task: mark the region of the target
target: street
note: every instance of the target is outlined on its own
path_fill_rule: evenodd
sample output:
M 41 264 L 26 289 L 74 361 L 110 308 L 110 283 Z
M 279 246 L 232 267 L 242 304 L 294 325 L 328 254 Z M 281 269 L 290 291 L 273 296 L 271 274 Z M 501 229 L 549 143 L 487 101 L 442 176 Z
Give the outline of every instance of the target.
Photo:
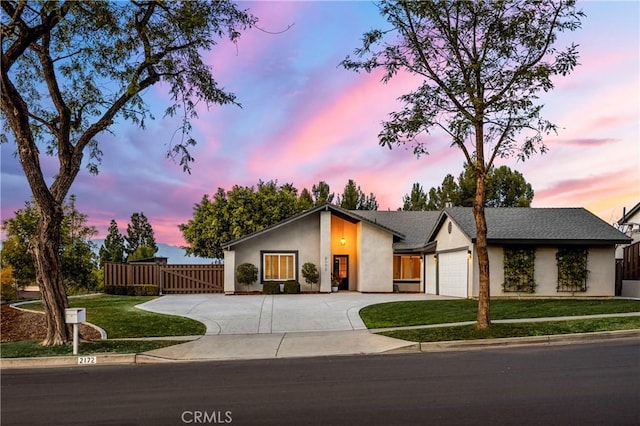
M 638 424 L 640 420 L 640 342 L 637 338 L 599 343 L 493 349 L 451 352 L 361 356 L 119 366 L 101 366 L 1 371 L 1 420 L 3 425 L 72 425 L 89 424 L 112 425 L 257 424 L 297 425 L 310 424 L 343 425 L 544 424 L 580 425 L 589 424 Z

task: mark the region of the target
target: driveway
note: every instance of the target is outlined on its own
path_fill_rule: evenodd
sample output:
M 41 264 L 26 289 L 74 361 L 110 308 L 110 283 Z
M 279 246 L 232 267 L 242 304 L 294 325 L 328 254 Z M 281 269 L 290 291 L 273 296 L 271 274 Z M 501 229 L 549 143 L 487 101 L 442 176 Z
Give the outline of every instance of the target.
M 436 300 L 451 299 L 446 297 L 422 294 L 366 294 L 354 292 L 341 292 L 336 294 L 258 295 L 240 295 L 226 296 L 222 294 L 180 295 L 167 295 L 137 306 L 142 309 L 154 312 L 182 316 L 198 320 L 207 326 L 207 335 L 247 334 L 267 334 L 296 332 L 365 330 L 366 328 L 359 315 L 360 308 L 370 305 L 394 301 L 421 300 Z

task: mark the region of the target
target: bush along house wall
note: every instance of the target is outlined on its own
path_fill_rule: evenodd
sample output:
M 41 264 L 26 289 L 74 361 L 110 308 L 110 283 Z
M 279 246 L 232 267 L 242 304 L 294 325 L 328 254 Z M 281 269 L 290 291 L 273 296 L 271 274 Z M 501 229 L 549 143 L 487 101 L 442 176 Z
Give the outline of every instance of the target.
M 504 248 L 504 273 L 503 292 L 534 293 L 536 285 L 534 277 L 535 267 L 535 249 L 529 248 Z
M 587 280 L 589 272 L 587 268 L 588 260 L 588 249 L 584 248 L 562 248 L 557 251 L 556 256 L 558 272 L 557 292 L 587 292 Z

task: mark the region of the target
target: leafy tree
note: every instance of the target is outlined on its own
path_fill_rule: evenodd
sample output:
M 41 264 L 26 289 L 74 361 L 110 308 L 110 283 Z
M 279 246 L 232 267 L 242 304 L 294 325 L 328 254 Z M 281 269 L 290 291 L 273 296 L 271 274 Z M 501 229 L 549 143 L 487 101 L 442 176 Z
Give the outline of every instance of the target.
M 121 263 L 124 262 L 125 244 L 124 238 L 120 232 L 116 221 L 112 219 L 108 231 L 107 235 L 99 252 L 100 266 L 101 268 L 105 262 L 117 262 Z
M 59 250 L 63 202 L 82 165 L 84 156 L 88 154 L 89 171 L 96 174 L 101 157 L 97 136 L 110 128 L 120 118 L 143 128 L 151 114 L 143 99 L 149 88 L 160 83 L 169 93 L 171 102 L 165 113 L 181 119 L 179 138 L 171 141 L 168 155 L 178 159 L 187 172 L 192 158 L 188 149 L 196 143 L 190 135 L 190 120 L 197 116 L 196 105 L 201 102 L 207 105 L 236 103 L 235 96 L 222 90 L 213 78 L 210 66 L 202 60 L 202 52 L 210 50 L 223 35 L 235 41 L 243 30 L 258 21 L 231 1 L 137 2 L 105 2 L 93 1 L 29 2 L 17 0 L 0 1 L 3 12 L 1 18 L 1 110 L 4 121 L 10 129 L 40 217 L 34 242 L 30 247 L 44 301 L 47 329 L 43 345 L 58 345 L 69 341 L 70 335 L 64 320 L 64 311 L 68 303 L 61 273 Z M 59 164 L 55 176 L 48 180 L 41 169 L 40 153 L 47 153 L 57 158 Z
M 75 292 L 79 291 L 96 289 L 97 285 L 93 271 L 96 267 L 96 256 L 94 251 L 95 245 L 91 240 L 98 233 L 95 227 L 86 225 L 89 216 L 78 211 L 75 205 L 76 197 L 72 194 L 63 208 L 64 218 L 62 223 L 61 246 L 61 259 L 63 276 L 67 290 Z
M 378 210 L 378 204 L 374 194 L 372 193 L 368 196 L 365 195 L 359 186 L 356 186 L 355 181 L 350 178 L 345 186 L 342 196 L 338 196 L 337 205 L 345 209 L 352 210 Z
M 423 188 L 420 184 L 416 182 L 412 187 L 411 193 L 403 197 L 403 206 L 402 210 L 409 211 L 420 211 L 427 210 L 427 199 L 428 197 Z
M 29 254 L 29 246 L 33 237 L 36 233 L 37 225 L 39 219 L 37 211 L 31 202 L 26 202 L 24 208 L 14 212 L 14 217 L 3 221 L 2 228 L 7 237 L 3 244 L 0 259 L 3 268 L 9 266 L 13 268 L 12 274 L 13 278 L 17 280 L 18 285 L 22 287 L 33 284 L 36 280 L 36 275 L 34 263 L 32 258 Z
M 3 302 L 16 300 L 18 297 L 18 289 L 15 281 L 13 275 L 13 268 L 9 265 L 0 268 L 0 298 Z
M 488 179 L 489 183 L 488 188 L 487 206 L 494 207 L 529 207 L 534 197 L 534 192 L 532 186 L 527 182 L 522 174 L 517 171 L 512 171 L 508 166 L 502 166 L 496 169 L 492 169 Z
M 502 166 L 498 168 L 492 167 L 489 171 L 486 178 L 486 200 L 485 205 L 491 207 L 530 207 L 534 192 L 531 186 L 525 179 L 523 175 L 517 171 L 513 171 L 507 166 Z M 472 169 L 466 163 L 456 182 L 452 175 L 448 174 L 439 187 L 430 189 L 427 204 L 427 210 L 439 210 L 448 206 L 459 206 L 472 207 L 476 193 L 476 179 Z
M 390 32 L 376 29 L 364 34 L 362 47 L 356 50 L 356 60 L 347 57 L 341 64 L 347 69 L 370 71 L 377 68 L 384 68 L 383 82 L 387 82 L 402 71 L 424 79 L 415 90 L 400 97 L 403 108 L 391 114 L 379 135 L 379 143 L 390 148 L 407 143 L 412 144 L 415 155 L 427 154 L 426 139 L 417 136 L 435 129 L 445 132 L 451 139 L 451 144 L 462 151 L 476 178 L 476 188 L 473 206 L 477 238 L 476 247 L 479 270 L 479 295 L 477 327 L 483 329 L 490 326 L 489 262 L 485 210 L 487 187 L 486 177 L 496 158 L 515 155 L 524 160 L 539 150 L 545 152 L 543 136 L 556 130 L 555 125 L 541 118 L 538 96 L 541 91 L 548 91 L 554 88 L 553 76 L 569 74 L 577 64 L 577 47 L 572 45 L 562 52 L 554 47 L 559 32 L 578 29 L 583 13 L 575 8 L 575 0 L 556 0 L 524 1 L 517 0 L 487 1 L 442 0 L 438 1 L 381 1 L 378 8 L 391 26 Z
M 302 211 L 310 209 L 314 207 L 314 201 L 312 196 L 308 189 L 304 188 L 301 192 L 301 193 L 298 199 L 298 210 Z
M 86 225 L 88 217 L 77 210 L 75 204 L 75 196 L 71 195 L 68 202 L 63 205 L 63 219 L 61 229 L 61 243 L 59 249 L 59 254 L 61 261 L 61 273 L 67 290 L 80 291 L 95 289 L 98 283 L 95 279 L 94 274 L 96 257 L 93 250 L 95 245 L 90 241 L 97 233 L 96 227 Z M 36 271 L 33 260 L 28 251 L 36 235 L 39 216 L 37 209 L 31 202 L 27 202 L 24 209 L 17 210 L 14 217 L 4 221 L 2 227 L 7 235 L 7 239 L 3 244 L 1 259 L 3 267 L 10 265 L 13 269 L 12 274 L 20 286 L 30 285 L 36 281 Z
M 179 225 L 185 240 L 190 245 L 185 248 L 187 254 L 201 257 L 222 258 L 222 244 L 260 230 L 286 219 L 304 210 L 302 204 L 298 202 L 297 189 L 290 184 L 278 186 L 276 181 L 259 182 L 257 186 L 245 187 L 236 185 L 229 191 L 220 188 L 212 198 L 205 194 L 200 203 L 195 205 L 193 218 L 187 223 Z
M 314 201 L 314 206 L 317 206 L 329 203 L 330 205 L 333 201 L 335 194 L 330 191 L 330 187 L 325 181 L 321 181 L 316 185 L 312 185 L 312 193 Z
M 124 238 L 126 242 L 125 250 L 127 254 L 127 261 L 134 260 L 129 258 L 142 247 L 146 247 L 143 253 L 150 254 L 145 257 L 152 257 L 157 252 L 158 248 L 156 243 L 153 229 L 144 213 L 136 213 L 138 212 L 132 214 L 131 221 L 127 226 L 127 234 Z M 137 260 L 142 259 L 142 257 L 138 257 Z

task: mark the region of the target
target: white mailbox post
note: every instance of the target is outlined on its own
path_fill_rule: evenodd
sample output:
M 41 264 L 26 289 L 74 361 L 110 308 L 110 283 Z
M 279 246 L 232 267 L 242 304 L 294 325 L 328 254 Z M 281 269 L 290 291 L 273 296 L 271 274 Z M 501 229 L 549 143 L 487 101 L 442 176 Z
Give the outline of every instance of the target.
M 78 325 L 86 321 L 86 308 L 66 308 L 65 311 L 65 322 L 68 324 L 73 324 L 73 354 L 77 356 L 78 350 Z

